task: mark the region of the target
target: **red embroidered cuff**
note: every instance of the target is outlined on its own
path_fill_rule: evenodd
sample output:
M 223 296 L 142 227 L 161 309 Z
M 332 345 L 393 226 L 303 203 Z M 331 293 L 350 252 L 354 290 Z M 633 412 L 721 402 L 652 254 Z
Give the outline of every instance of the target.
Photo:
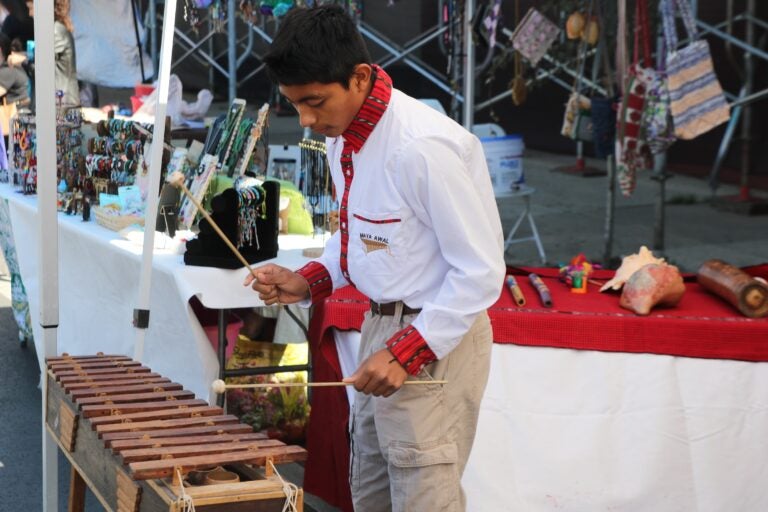
M 389 350 L 410 375 L 417 375 L 424 367 L 437 359 L 435 355 L 417 329 L 411 325 L 395 334 L 386 344 Z
M 332 280 L 330 274 L 322 264 L 315 261 L 311 261 L 296 272 L 307 280 L 310 289 L 311 301 L 314 304 L 326 298 L 332 294 Z

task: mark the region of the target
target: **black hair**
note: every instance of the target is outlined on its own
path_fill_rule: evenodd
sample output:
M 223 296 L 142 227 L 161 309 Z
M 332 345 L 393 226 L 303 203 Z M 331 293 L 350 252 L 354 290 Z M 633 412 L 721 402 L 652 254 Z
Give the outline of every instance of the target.
M 0 31 L 0 51 L 2 51 L 2 56 L 4 60 L 7 60 L 11 52 L 11 41 L 8 36 L 4 33 Z
M 315 82 L 326 84 L 339 83 L 347 90 L 349 81 L 356 65 L 363 63 L 369 64 L 372 60 L 361 35 L 352 19 L 340 5 L 326 5 L 311 8 L 293 8 L 285 17 L 268 53 L 264 58 L 268 75 L 273 82 L 285 85 L 302 85 Z

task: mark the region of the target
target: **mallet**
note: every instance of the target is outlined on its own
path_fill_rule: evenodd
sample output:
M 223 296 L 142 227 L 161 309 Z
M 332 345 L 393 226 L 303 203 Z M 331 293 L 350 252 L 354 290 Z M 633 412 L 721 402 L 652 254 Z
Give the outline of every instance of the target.
M 228 389 L 243 389 L 266 388 L 275 387 L 279 388 L 300 387 L 330 387 L 349 386 L 354 384 L 345 382 L 308 382 L 310 383 L 296 382 L 268 383 L 242 384 L 226 384 L 223 380 L 217 379 L 212 384 L 212 390 L 218 394 L 224 393 Z M 447 380 L 416 380 L 414 381 L 404 381 L 405 385 L 447 384 Z
M 185 175 L 179 171 L 175 171 L 167 177 L 166 181 L 170 184 L 180 189 L 197 208 L 222 240 L 239 260 L 250 272 L 254 278 L 258 279 L 255 271 L 235 246 L 223 232 L 208 213 L 185 185 Z

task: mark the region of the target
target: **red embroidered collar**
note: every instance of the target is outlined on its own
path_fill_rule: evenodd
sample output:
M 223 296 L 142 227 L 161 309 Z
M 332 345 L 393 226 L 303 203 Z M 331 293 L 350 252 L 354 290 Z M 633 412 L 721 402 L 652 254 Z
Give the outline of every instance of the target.
M 370 94 L 365 101 L 349 126 L 342 135 L 346 143 L 349 144 L 354 152 L 359 152 L 370 134 L 386 110 L 392 93 L 392 81 L 388 74 L 379 66 L 373 64 L 374 84 Z

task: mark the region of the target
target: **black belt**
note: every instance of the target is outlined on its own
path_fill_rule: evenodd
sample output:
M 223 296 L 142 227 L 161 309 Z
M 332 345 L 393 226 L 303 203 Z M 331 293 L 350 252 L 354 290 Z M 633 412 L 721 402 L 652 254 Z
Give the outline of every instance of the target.
M 373 315 L 394 316 L 397 302 L 393 302 L 381 304 L 371 300 L 370 303 L 370 309 Z M 421 309 L 412 308 L 403 303 L 402 312 L 403 315 L 417 314 L 421 312 Z

